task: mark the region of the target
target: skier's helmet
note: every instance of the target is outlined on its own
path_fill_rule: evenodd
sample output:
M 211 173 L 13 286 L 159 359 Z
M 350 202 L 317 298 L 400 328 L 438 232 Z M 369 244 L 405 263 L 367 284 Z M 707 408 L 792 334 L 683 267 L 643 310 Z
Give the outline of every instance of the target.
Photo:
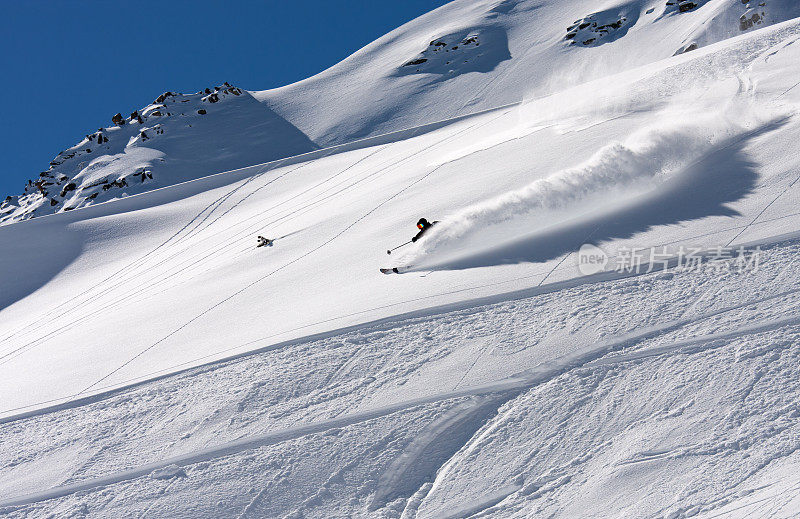
M 421 218 L 417 223 L 417 227 L 420 229 L 422 229 L 429 226 L 430 225 L 428 221 L 424 218 Z

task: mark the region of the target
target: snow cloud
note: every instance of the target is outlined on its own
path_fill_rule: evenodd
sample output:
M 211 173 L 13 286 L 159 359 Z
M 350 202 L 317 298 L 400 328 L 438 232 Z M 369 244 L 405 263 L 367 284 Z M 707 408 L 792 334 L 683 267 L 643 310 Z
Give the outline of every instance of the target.
M 612 142 L 599 149 L 592 157 L 583 163 L 535 180 L 522 187 L 460 209 L 442 220 L 402 259 L 412 266 L 431 266 L 514 241 L 519 238 L 597 211 L 612 210 L 634 197 L 657 189 L 665 180 L 718 147 L 720 143 L 746 131 L 748 117 L 742 117 L 741 110 L 698 116 L 694 113 L 674 109 L 662 112 L 659 125 L 641 130 L 622 142 Z

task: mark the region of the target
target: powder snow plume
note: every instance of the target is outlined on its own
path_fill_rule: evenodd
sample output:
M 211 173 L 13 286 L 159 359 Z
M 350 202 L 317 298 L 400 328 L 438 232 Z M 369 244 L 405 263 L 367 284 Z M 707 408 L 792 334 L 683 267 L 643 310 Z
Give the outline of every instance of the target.
M 665 181 L 724 142 L 744 132 L 750 126 L 740 110 L 698 117 L 685 111 L 670 110 L 660 117 L 661 123 L 633 134 L 623 142 L 613 142 L 603 147 L 584 163 L 536 180 L 523 187 L 461 209 L 441 220 L 419 243 L 416 249 L 408 252 L 401 260 L 412 266 L 428 267 L 441 265 L 509 243 L 536 232 L 578 219 L 587 214 L 613 210 L 636 196 L 655 190 Z

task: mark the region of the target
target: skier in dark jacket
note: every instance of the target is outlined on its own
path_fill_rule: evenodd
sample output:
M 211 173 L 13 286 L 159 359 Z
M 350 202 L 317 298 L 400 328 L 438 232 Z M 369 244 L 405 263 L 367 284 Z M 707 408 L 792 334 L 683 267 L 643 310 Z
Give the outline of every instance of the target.
M 430 222 L 426 218 L 422 218 L 416 223 L 419 231 L 411 240 L 410 242 L 415 242 L 419 240 L 432 226 L 438 223 L 438 221 Z M 380 271 L 384 274 L 394 273 L 399 274 L 402 270 L 396 266 L 392 268 L 381 268 Z M 393 250 L 395 250 L 408 244 L 409 242 L 407 242 L 392 249 L 387 250 L 387 254 L 391 254 Z M 406 270 L 411 267 L 404 267 L 403 270 Z
M 417 227 L 421 230 L 413 237 L 411 241 L 415 242 L 421 238 L 430 228 L 438 222 L 437 220 L 432 223 L 428 222 L 425 218 L 421 218 L 417 223 Z

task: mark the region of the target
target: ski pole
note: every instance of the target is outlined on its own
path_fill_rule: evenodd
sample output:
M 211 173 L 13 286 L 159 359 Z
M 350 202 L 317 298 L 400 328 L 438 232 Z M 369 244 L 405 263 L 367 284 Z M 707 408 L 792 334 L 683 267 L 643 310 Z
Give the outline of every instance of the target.
M 389 250 L 387 250 L 387 254 L 391 254 L 392 252 L 393 251 L 410 243 L 412 243 L 413 240 L 409 240 L 409 241 L 402 244 Z

